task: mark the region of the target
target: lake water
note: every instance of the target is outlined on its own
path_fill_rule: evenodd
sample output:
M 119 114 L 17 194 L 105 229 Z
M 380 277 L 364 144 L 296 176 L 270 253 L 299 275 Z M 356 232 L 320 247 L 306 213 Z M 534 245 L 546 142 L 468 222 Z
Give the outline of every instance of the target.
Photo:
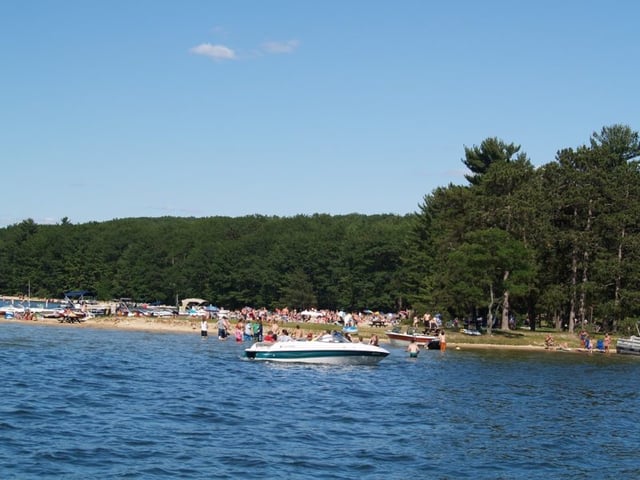
M 436 351 L 423 351 L 417 359 L 409 359 L 401 349 L 390 349 L 392 354 L 375 367 L 323 367 L 271 364 L 242 360 L 243 346 L 231 341 L 201 340 L 198 335 L 99 330 L 0 323 L 0 479 L 172 478 L 205 479 L 395 479 L 640 478 L 640 433 L 638 429 L 640 358 L 566 353 L 449 350 L 443 355 Z

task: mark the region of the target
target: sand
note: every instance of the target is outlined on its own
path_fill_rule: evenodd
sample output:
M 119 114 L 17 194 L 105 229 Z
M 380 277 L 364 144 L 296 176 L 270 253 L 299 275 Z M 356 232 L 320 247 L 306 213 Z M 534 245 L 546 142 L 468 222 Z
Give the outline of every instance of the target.
M 36 320 L 10 319 L 0 318 L 0 324 L 15 323 L 30 325 L 37 325 L 64 328 L 87 328 L 110 329 L 153 332 L 164 332 L 194 334 L 200 335 L 200 319 L 181 316 L 168 318 L 134 317 L 124 317 L 110 316 L 108 317 L 92 317 L 77 323 L 61 323 L 58 319 L 40 318 Z M 561 348 L 557 347 L 547 348 L 542 345 L 515 345 L 503 344 L 454 342 L 448 341 L 447 350 L 463 351 L 476 350 L 499 350 L 571 353 L 603 353 L 596 350 L 589 352 L 583 348 Z M 213 329 L 217 331 L 216 320 L 209 320 L 209 331 Z M 380 342 L 384 344 L 389 342 L 384 336 L 380 336 Z M 615 355 L 616 351 L 614 347 L 607 355 Z
M 127 317 L 111 317 L 95 317 L 86 319 L 79 323 L 61 323 L 56 319 L 40 318 L 30 321 L 18 319 L 9 320 L 0 318 L 0 324 L 7 323 L 18 323 L 28 325 L 37 325 L 64 328 L 87 328 L 110 329 L 153 332 L 165 332 L 195 334 L 200 334 L 200 320 L 196 318 L 181 317 L 171 318 Z M 484 349 L 530 351 L 557 351 L 555 350 L 547 350 L 544 346 L 534 345 L 514 345 L 479 343 L 467 343 L 459 342 L 447 342 L 447 350 L 480 350 Z M 215 320 L 209 321 L 210 327 L 216 327 Z M 580 351 L 580 349 L 558 350 L 559 351 Z M 381 343 L 385 343 L 386 339 L 382 336 Z

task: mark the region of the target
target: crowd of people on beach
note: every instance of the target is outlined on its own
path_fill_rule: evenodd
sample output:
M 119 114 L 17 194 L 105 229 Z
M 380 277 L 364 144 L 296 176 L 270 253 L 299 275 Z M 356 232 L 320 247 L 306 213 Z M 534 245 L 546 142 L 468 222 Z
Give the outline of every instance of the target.
M 581 346 L 580 349 L 590 353 L 597 351 L 604 353 L 610 353 L 611 349 L 611 343 L 612 339 L 610 334 L 607 332 L 602 339 L 598 339 L 594 341 L 586 330 L 582 329 L 579 333 L 579 337 Z M 570 350 L 567 342 L 557 343 L 551 333 L 548 333 L 545 338 L 545 349 L 554 350 Z
M 231 324 L 227 315 L 206 315 L 200 321 L 200 336 L 204 339 L 209 338 L 209 321 L 215 323 L 218 340 L 235 339 L 236 342 L 278 342 L 312 340 L 315 336 L 311 330 L 305 331 L 298 323 L 292 330 L 281 328 L 278 318 L 272 317 L 270 321 L 263 316 L 258 315 L 256 319 L 251 316 L 244 318 L 238 318 L 235 324 Z M 347 341 L 355 343 L 366 341 L 361 336 L 353 336 L 348 332 L 343 331 L 342 335 Z M 372 333 L 367 343 L 378 346 L 380 341 L 377 334 Z
M 286 308 L 270 310 L 263 308 L 246 307 L 238 310 L 219 312 L 200 310 L 197 315 L 191 317 L 191 328 L 195 329 L 199 319 L 201 336 L 206 339 L 209 335 L 209 323 L 215 323 L 218 339 L 223 340 L 233 338 L 238 342 L 277 341 L 312 339 L 313 334 L 300 327 L 307 323 L 324 324 L 331 328 L 348 327 L 368 326 L 392 328 L 401 324 L 413 325 L 412 331 L 437 335 L 441 351 L 446 351 L 445 325 L 440 314 L 425 313 L 419 316 L 409 311 L 401 311 L 394 313 L 385 313 L 366 310 L 359 312 L 349 312 L 321 309 L 312 309 L 299 310 Z M 601 339 L 592 338 L 585 328 L 579 332 L 580 346 L 577 351 L 611 353 L 612 337 L 607 331 Z M 60 322 L 74 323 L 83 320 L 85 312 L 82 305 L 73 309 L 66 305 L 57 316 Z M 2 312 L 4 317 L 19 320 L 37 320 L 40 316 L 37 312 L 27 309 L 23 311 L 6 309 L 8 313 Z M 567 342 L 557 342 L 550 332 L 544 340 L 544 348 L 550 350 L 572 350 Z M 358 342 L 365 341 L 361 336 L 353 335 L 345 328 L 343 334 L 349 341 Z M 406 349 L 410 356 L 416 356 L 420 346 L 411 344 Z M 367 341 L 377 345 L 380 339 L 373 333 Z M 460 325 L 456 322 L 447 322 L 446 328 L 454 328 Z M 284 323 L 297 325 L 290 330 L 279 326 Z M 137 310 L 139 316 L 141 310 Z
M 220 340 L 226 340 L 231 337 L 237 342 L 247 342 L 262 341 L 266 342 L 304 340 L 310 340 L 314 337 L 312 332 L 303 330 L 299 324 L 295 326 L 293 330 L 289 330 L 285 328 L 281 328 L 277 319 L 273 319 L 269 322 L 264 321 L 263 318 L 251 319 L 238 319 L 235 324 L 231 324 L 226 315 L 220 315 L 213 318 L 217 329 L 217 338 Z M 213 319 L 210 316 L 201 318 L 200 325 L 201 337 L 205 338 L 208 337 L 209 325 L 209 321 Z M 348 331 L 342 334 L 347 340 L 353 342 L 362 341 L 361 337 L 353 338 Z M 373 334 L 368 342 L 374 345 L 379 345 L 379 340 L 377 334 Z
M 227 315 L 218 315 L 214 317 L 217 329 L 217 338 L 220 340 L 225 340 L 229 338 L 234 338 L 236 342 L 271 341 L 269 342 L 311 339 L 311 333 L 305 333 L 298 324 L 291 333 L 286 329 L 281 329 L 277 320 L 274 317 L 270 322 L 266 322 L 263 317 L 242 319 L 240 317 L 233 326 L 230 322 Z M 200 326 L 201 337 L 205 338 L 208 337 L 209 320 L 211 320 L 212 316 L 206 316 L 201 319 Z M 265 332 L 265 325 L 268 326 Z

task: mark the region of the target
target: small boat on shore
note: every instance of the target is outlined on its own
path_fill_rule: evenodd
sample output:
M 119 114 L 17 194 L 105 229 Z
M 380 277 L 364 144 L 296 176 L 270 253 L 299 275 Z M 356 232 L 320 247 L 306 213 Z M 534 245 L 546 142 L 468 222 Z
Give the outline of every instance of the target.
M 629 337 L 625 338 L 618 338 L 616 345 L 616 352 L 619 354 L 640 355 L 640 322 L 636 323 L 636 328 L 638 335 L 633 335 Z
M 463 329 L 460 330 L 460 332 L 466 335 L 475 336 L 480 336 L 483 334 L 479 331 L 480 330 L 463 328 Z
M 618 339 L 616 345 L 616 353 L 620 354 L 640 355 L 640 336 L 630 336 L 632 337 Z
M 409 328 L 405 334 L 397 329 L 392 329 L 394 330 L 386 331 L 385 333 L 391 345 L 395 347 L 405 347 L 414 341 L 419 345 L 427 348 L 430 343 L 438 338 L 437 335 L 433 335 L 420 333 Z
M 314 340 L 306 341 L 295 341 L 259 342 L 255 343 L 245 350 L 246 357 L 253 360 L 280 362 L 320 364 L 355 365 L 375 365 L 389 355 L 388 351 L 378 346 L 361 343 L 351 343 L 340 332 L 335 332 L 322 334 Z

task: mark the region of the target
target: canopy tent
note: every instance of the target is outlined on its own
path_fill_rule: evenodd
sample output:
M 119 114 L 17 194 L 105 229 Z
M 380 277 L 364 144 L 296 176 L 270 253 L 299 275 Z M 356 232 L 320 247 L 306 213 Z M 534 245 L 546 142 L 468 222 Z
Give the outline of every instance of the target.
M 65 292 L 63 294 L 66 298 L 75 299 L 73 298 L 81 299 L 85 296 L 94 296 L 94 293 L 90 291 L 86 290 L 73 290 Z
M 186 309 L 192 306 L 205 306 L 210 304 L 210 302 L 206 300 L 199 298 L 186 298 L 181 301 L 182 308 Z

